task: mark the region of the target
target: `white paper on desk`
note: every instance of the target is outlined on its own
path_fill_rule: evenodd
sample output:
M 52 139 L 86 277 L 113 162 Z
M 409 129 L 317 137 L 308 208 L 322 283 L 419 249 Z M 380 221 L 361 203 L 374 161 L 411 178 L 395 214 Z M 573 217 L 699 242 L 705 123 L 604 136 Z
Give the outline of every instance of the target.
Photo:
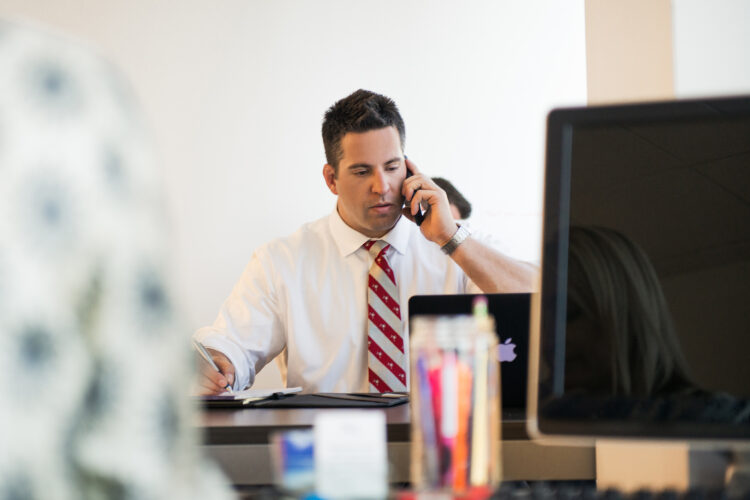
M 223 392 L 220 396 L 234 396 L 235 399 L 260 399 L 268 397 L 274 394 L 293 394 L 301 391 L 302 387 L 293 387 L 289 388 L 265 389 L 248 389 L 241 391 L 234 391 L 233 393 Z
M 387 497 L 387 481 L 386 422 L 384 411 L 376 410 L 336 410 L 320 412 L 316 417 L 314 424 L 314 452 L 316 492 L 324 498 L 346 499 L 361 498 L 374 499 Z

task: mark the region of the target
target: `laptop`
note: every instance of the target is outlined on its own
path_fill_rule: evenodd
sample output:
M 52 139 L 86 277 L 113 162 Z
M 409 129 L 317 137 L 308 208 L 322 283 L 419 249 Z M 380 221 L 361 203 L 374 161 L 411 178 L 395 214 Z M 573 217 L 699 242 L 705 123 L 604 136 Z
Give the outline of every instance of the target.
M 504 421 L 524 420 L 526 415 L 527 375 L 529 343 L 530 294 L 487 294 L 489 315 L 494 316 L 498 338 L 498 358 L 501 363 L 501 381 L 502 415 Z M 417 316 L 472 314 L 473 302 L 476 295 L 467 294 L 463 295 L 418 295 L 410 298 L 408 306 L 408 315 L 410 323 Z

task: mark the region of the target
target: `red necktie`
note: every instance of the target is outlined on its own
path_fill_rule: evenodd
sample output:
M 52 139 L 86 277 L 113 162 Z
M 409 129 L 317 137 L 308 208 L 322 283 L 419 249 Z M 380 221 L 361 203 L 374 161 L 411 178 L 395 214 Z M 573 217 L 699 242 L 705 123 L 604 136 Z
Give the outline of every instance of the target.
M 398 290 L 394 274 L 385 255 L 391 246 L 381 240 L 369 240 L 363 245 L 374 258 L 368 277 L 368 379 L 370 392 L 406 392 L 406 361 Z

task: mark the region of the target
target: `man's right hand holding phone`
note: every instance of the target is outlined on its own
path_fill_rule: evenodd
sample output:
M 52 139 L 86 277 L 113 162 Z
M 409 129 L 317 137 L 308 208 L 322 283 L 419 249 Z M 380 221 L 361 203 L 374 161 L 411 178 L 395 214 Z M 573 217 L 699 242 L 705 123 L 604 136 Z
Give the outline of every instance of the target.
M 429 240 L 441 246 L 451 239 L 457 229 L 455 221 L 450 211 L 450 206 L 445 192 L 428 177 L 421 173 L 414 163 L 410 159 L 405 159 L 407 175 L 402 186 L 402 194 L 408 202 L 404 205 L 403 214 L 416 224 L 415 215 L 420 207 L 429 207 L 424 212 L 424 220 L 420 227 L 422 234 Z

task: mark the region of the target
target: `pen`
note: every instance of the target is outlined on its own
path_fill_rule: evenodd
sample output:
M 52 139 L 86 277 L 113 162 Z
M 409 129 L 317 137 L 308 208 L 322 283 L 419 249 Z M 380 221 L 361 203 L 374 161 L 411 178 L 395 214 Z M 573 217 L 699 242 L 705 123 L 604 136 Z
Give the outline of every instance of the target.
M 202 344 L 194 339 L 192 339 L 193 345 L 198 352 L 211 366 L 216 372 L 221 373 L 218 367 L 213 360 L 211 356 Z M 233 393 L 231 386 L 228 383 L 225 387 L 225 390 L 230 393 Z

